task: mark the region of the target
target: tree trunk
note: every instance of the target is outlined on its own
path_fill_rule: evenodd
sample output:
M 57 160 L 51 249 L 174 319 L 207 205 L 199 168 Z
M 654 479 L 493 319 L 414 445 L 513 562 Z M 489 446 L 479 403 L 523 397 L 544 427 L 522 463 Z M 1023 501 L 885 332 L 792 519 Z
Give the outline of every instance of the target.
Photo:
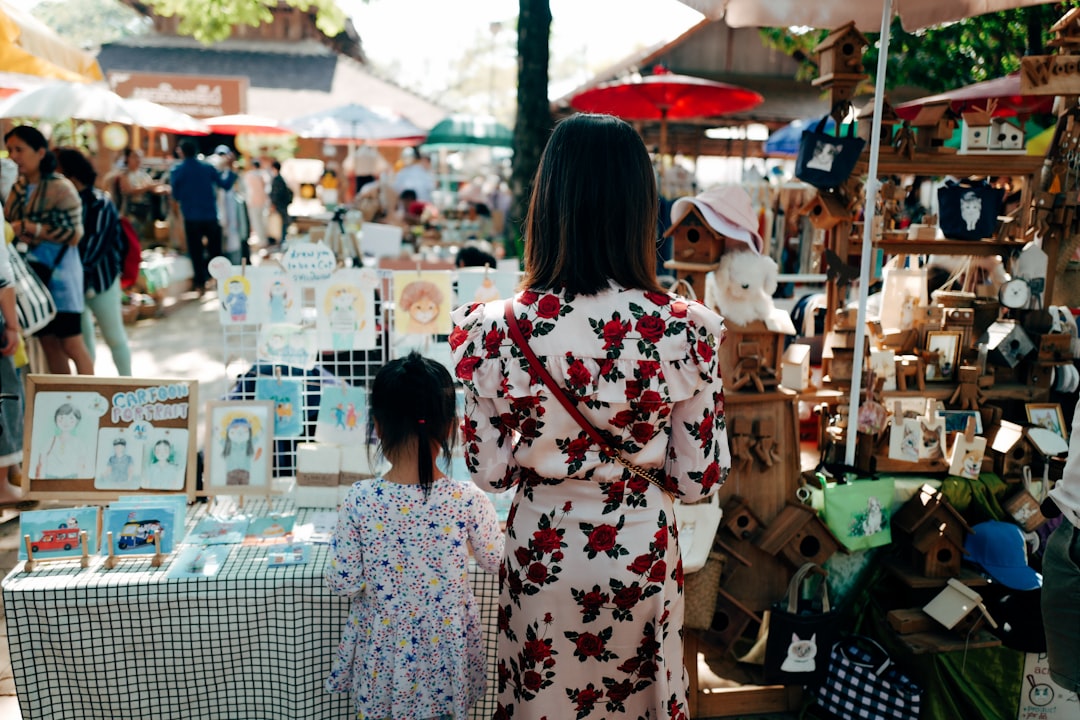
M 553 124 L 548 94 L 549 40 L 552 19 L 549 0 L 519 0 L 518 35 L 518 83 L 517 104 L 513 143 L 513 155 L 510 183 L 513 200 L 509 221 L 514 246 L 506 248 L 508 254 L 519 255 L 522 224 L 527 210 L 532 181 Z

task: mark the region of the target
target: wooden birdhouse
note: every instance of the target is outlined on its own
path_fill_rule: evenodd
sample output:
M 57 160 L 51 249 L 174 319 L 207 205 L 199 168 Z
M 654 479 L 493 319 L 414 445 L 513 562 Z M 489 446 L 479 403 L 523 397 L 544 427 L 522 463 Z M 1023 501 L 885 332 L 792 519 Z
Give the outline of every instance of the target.
M 1007 482 L 1018 482 L 1023 480 L 1025 467 L 1032 465 L 1037 456 L 1036 449 L 1021 425 L 1003 420 L 987 432 L 987 447 L 984 459 L 984 469 L 988 463 L 993 472 Z
M 960 152 L 988 150 L 990 146 L 991 127 L 993 120 L 993 105 L 989 103 L 985 108 L 973 108 L 963 111 L 961 125 L 962 131 Z
M 857 30 L 853 21 L 832 32 L 815 47 L 813 52 L 817 54 L 819 77 L 812 82 L 816 86 L 830 86 L 838 83 L 856 85 L 868 76 L 864 74 L 863 53 L 870 44 L 867 38 Z
M 826 230 L 831 229 L 841 222 L 852 220 L 851 214 L 845 202 L 836 194 L 830 191 L 819 191 L 813 198 L 798 210 L 798 214 L 808 218 L 813 227 Z
M 924 484 L 917 493 L 894 514 L 891 521 L 894 534 L 894 542 L 906 542 L 910 553 L 910 560 L 915 570 L 924 576 L 932 578 L 955 577 L 960 574 L 966 536 L 972 529 L 947 500 L 942 493 L 929 484 Z
M 800 503 L 788 502 L 763 533 L 756 543 L 760 549 L 770 555 L 779 556 L 792 567 L 796 569 L 809 562 L 821 565 L 843 546 L 819 517 L 816 511 L 811 507 Z
M 902 123 L 901 119 L 886 98 L 882 104 L 880 138 L 880 147 L 883 149 L 892 147 L 894 129 Z M 877 101 L 875 98 L 865 105 L 857 115 L 858 125 L 858 135 L 864 139 L 868 145 L 871 141 L 872 121 Z
M 997 625 L 990 615 L 979 594 L 956 579 L 950 578 L 945 588 L 923 608 L 924 612 L 945 627 L 956 632 L 964 637 L 968 637 L 982 626 L 984 619 L 996 629 Z
M 1035 350 L 1035 346 L 1028 335 L 1016 321 L 1003 320 L 992 323 L 978 340 L 976 344 L 985 344 L 987 348 L 987 359 L 993 364 L 1006 367 L 1013 368 L 1030 353 Z
M 994 118 L 991 124 L 991 131 L 989 141 L 989 150 L 1022 150 L 1024 146 L 1024 136 L 1022 128 L 1013 118 Z
M 672 259 L 665 263 L 665 267 L 675 270 L 677 278 L 687 280 L 700 297 L 704 297 L 705 287 L 705 274 L 718 268 L 720 259 L 725 251 L 727 238 L 707 222 L 696 204 L 689 203 L 687 213 L 666 231 L 664 237 L 672 237 Z
M 949 150 L 943 146 L 945 141 L 951 138 L 958 125 L 958 118 L 951 109 L 949 100 L 937 101 L 922 106 L 915 118 L 910 121 L 910 126 L 915 130 L 916 148 L 921 151 L 928 152 L 940 152 Z
M 810 389 L 810 357 L 812 348 L 808 345 L 793 342 L 784 352 L 781 363 L 781 370 L 780 383 L 782 387 L 796 391 L 802 391 Z
M 760 616 L 721 588 L 718 591 L 713 619 L 707 635 L 709 642 L 714 645 L 724 655 L 743 634 L 751 623 L 760 624 L 762 620 Z
M 1067 12 L 1055 23 L 1051 26 L 1050 31 L 1054 37 L 1045 44 L 1051 47 L 1057 47 L 1059 54 L 1067 55 L 1080 53 L 1080 8 L 1072 8 Z
M 754 513 L 745 499 L 737 495 L 733 495 L 725 505 L 723 511 L 721 526 L 729 531 L 737 538 L 741 540 L 747 540 L 754 536 L 764 525 L 758 516 Z

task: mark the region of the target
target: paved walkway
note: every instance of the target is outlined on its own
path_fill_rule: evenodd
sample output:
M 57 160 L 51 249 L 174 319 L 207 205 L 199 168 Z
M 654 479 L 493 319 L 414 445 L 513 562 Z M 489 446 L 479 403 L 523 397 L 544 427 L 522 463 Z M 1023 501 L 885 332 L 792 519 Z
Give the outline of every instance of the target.
M 135 377 L 164 377 L 193 378 L 199 380 L 199 403 L 222 396 L 227 388 L 222 330 L 217 318 L 217 299 L 215 294 L 209 293 L 201 299 L 189 292 L 166 307 L 165 317 L 140 320 L 127 327 L 132 354 L 132 370 Z M 0 720 L 20 720 L 21 716 L 16 698 L 8 651 L 5 617 L 0 612 Z M 19 536 L 18 512 L 0 510 L 0 577 L 7 575 L 17 563 Z M 97 340 L 96 370 L 98 375 L 116 377 L 116 372 L 108 348 L 99 336 Z M 63 503 L 52 503 L 62 508 Z

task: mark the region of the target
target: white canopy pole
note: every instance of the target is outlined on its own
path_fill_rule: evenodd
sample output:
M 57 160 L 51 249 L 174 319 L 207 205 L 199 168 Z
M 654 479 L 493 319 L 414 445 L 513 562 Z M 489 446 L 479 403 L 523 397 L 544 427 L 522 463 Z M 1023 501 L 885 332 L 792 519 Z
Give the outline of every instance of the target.
M 867 180 L 865 185 L 864 226 L 858 293 L 857 319 L 855 337 L 855 355 L 853 364 L 847 425 L 845 463 L 854 466 L 857 442 L 858 412 L 860 404 L 866 334 L 866 316 L 874 233 L 873 229 L 878 189 L 878 172 L 882 117 L 892 14 L 892 0 L 883 0 L 881 29 L 875 86 L 875 104 L 872 121 L 870 151 Z

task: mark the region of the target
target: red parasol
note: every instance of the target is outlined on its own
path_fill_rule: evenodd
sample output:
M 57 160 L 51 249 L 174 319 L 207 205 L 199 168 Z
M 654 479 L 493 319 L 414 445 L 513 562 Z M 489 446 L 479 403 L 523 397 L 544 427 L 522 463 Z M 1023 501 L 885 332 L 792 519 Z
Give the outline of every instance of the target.
M 962 113 L 968 110 L 981 109 L 990 109 L 995 116 L 1025 115 L 1032 113 L 1048 113 L 1052 111 L 1054 96 L 1024 95 L 1021 91 L 1020 73 L 1014 73 L 1007 76 L 976 83 L 938 94 L 913 100 L 896 106 L 894 111 L 903 119 L 909 120 L 915 117 L 924 105 L 948 100 L 953 111 Z
M 685 120 L 719 116 L 747 110 L 764 102 L 761 95 L 749 89 L 692 76 L 673 74 L 660 67 L 651 75 L 632 81 L 608 83 L 583 91 L 570 100 L 571 106 L 580 111 L 608 113 L 630 121 L 660 120 L 660 152 L 662 156 L 666 153 L 667 125 L 668 120 Z
M 226 135 L 248 134 L 271 135 L 291 135 L 295 133 L 291 130 L 281 126 L 276 120 L 266 117 L 247 114 L 237 114 L 208 118 L 204 120 L 211 132 Z

